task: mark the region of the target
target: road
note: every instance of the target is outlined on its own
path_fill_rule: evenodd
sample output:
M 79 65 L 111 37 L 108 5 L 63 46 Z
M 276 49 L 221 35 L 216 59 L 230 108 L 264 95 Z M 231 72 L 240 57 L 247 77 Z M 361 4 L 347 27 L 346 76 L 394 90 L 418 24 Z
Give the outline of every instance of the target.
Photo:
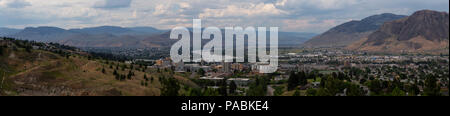
M 268 84 L 267 88 L 267 92 L 266 96 L 274 96 L 274 91 L 275 91 L 270 84 L 269 86 Z

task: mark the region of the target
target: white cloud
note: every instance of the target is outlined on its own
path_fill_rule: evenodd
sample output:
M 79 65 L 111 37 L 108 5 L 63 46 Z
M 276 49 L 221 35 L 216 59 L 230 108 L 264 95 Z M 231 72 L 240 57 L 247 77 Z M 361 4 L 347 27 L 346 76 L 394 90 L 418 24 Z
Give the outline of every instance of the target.
M 186 2 L 182 2 L 176 3 L 170 2 L 166 4 L 161 4 L 157 5 L 154 9 L 153 15 L 176 15 L 180 14 L 186 10 L 192 8 L 190 4 Z
M 40 18 L 52 20 L 50 19 L 54 20 L 72 18 L 84 18 L 95 17 L 100 15 L 101 11 L 90 7 L 94 4 L 93 1 L 77 0 L 64 1 L 58 0 L 47 0 L 46 2 L 42 2 L 42 0 L 29 0 L 32 5 L 34 6 L 25 8 L 21 11 L 25 12 L 22 14 L 31 18 Z
M 75 28 L 91 26 L 109 25 L 130 27 L 131 26 L 151 26 L 159 28 L 169 29 L 176 26 L 190 26 L 193 18 L 202 18 L 205 26 L 216 26 L 220 27 L 229 26 L 278 26 L 282 31 L 313 32 L 320 33 L 334 26 L 342 23 L 351 19 L 358 20 L 374 14 L 389 13 L 408 15 L 418 10 L 425 9 L 448 11 L 448 0 L 371 0 L 231 0 L 216 0 L 212 1 L 208 0 L 44 0 L 0 0 L 0 20 L 0 27 L 15 27 L 38 26 L 56 26 L 64 28 Z
M 321 20 L 319 20 L 315 18 L 307 18 L 303 19 L 284 19 L 281 21 L 280 21 L 282 25 L 284 30 L 308 30 L 303 32 L 318 32 L 326 30 L 330 27 L 336 26 L 337 25 L 343 22 L 344 21 L 339 21 L 331 19 Z
M 278 0 L 276 3 L 276 5 L 281 7 L 300 8 L 315 8 L 323 10 L 337 9 L 346 7 L 348 6 L 357 4 L 363 1 L 364 0 Z
M 201 18 L 218 17 L 245 17 L 250 16 L 250 17 L 254 16 L 258 16 L 277 15 L 288 14 L 288 12 L 281 10 L 276 8 L 274 4 L 268 4 L 262 3 L 256 4 L 248 3 L 250 4 L 238 5 L 230 5 L 225 8 L 221 9 L 214 9 L 206 8 L 203 13 L 199 14 L 200 19 Z
M 139 17 L 137 15 L 137 10 L 135 9 L 132 14 L 133 19 L 134 18 L 135 18 Z
M 280 6 L 285 6 L 287 1 L 289 0 L 278 0 L 275 4 L 275 5 Z
M 164 5 L 160 4 L 162 5 L 158 5 L 155 7 L 155 11 L 153 13 L 154 15 L 158 15 L 167 14 L 169 11 L 168 12 L 169 6 Z
M 0 6 L 2 7 L 17 8 L 23 8 L 27 6 L 28 6 L 32 5 L 28 2 L 24 0 L 0 0 Z

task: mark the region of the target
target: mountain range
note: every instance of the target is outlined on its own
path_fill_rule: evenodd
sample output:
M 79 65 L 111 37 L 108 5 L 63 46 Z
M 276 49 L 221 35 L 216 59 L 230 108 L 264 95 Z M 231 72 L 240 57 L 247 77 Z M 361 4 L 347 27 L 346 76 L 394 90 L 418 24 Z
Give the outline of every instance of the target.
M 346 48 L 353 50 L 373 52 L 388 53 L 413 53 L 436 54 L 449 54 L 449 14 L 445 12 L 441 12 L 428 10 L 423 10 L 413 13 L 411 16 L 396 20 L 384 23 L 377 31 L 371 34 L 366 38 L 364 38 L 360 41 L 354 43 Z
M 389 13 L 379 14 L 381 15 L 375 15 L 365 18 L 360 21 L 351 21 L 337 26 L 319 35 L 314 37 L 301 45 L 301 47 L 308 48 L 344 48 L 349 50 L 370 52 L 377 53 L 386 53 L 399 54 L 408 53 L 439 54 L 449 54 L 449 49 L 448 45 L 449 39 L 449 22 L 448 13 L 429 10 L 421 10 L 414 12 L 411 16 L 397 15 Z
M 0 26 L 0 36 L 6 36 L 11 35 L 17 33 L 21 31 L 20 29 L 5 28 L 1 28 Z
M 302 45 L 302 47 L 310 48 L 329 47 L 344 47 L 356 41 L 358 41 L 362 38 L 366 37 L 381 27 L 381 25 L 385 22 L 394 20 L 406 17 L 407 16 L 401 15 L 397 15 L 389 13 L 385 13 L 383 14 L 370 16 L 359 21 L 356 20 L 344 23 L 333 28 L 332 28 L 324 33 L 317 36 L 309 40 Z
M 137 27 L 127 28 L 112 26 L 105 26 L 88 28 L 76 29 L 68 29 L 68 30 L 56 27 L 41 26 L 43 27 L 28 27 L 15 33 L 11 33 L 6 37 L 12 37 L 20 39 L 37 41 L 40 42 L 52 42 L 78 47 L 158 47 L 160 46 L 152 43 L 141 43 L 146 39 L 152 39 L 157 40 L 163 38 L 157 38 L 155 35 L 161 34 L 167 31 L 165 30 L 160 30 L 150 27 Z
M 127 28 L 114 26 L 105 26 L 95 27 L 76 29 L 65 29 L 54 27 L 43 26 L 41 27 L 28 27 L 22 30 L 18 29 L 0 28 L 0 36 L 12 37 L 25 40 L 31 40 L 41 42 L 52 42 L 78 47 L 122 47 L 126 48 L 159 47 L 169 47 L 175 40 L 170 40 L 168 35 L 170 34 L 170 30 L 161 30 L 151 27 L 131 27 Z M 311 38 L 317 35 L 313 33 L 287 32 L 279 32 L 279 37 L 280 43 L 278 44 L 282 47 L 290 47 L 297 46 L 301 44 Z
M 428 10 L 422 10 L 414 13 L 410 16 L 398 15 L 387 13 L 371 16 L 358 21 L 351 21 L 337 26 L 319 35 L 312 33 L 288 32 L 279 32 L 279 47 L 294 47 L 301 44 L 301 47 L 312 48 L 324 47 L 331 48 L 345 48 L 350 50 L 359 51 L 390 53 L 441 53 L 448 54 L 449 26 L 448 13 Z M 0 36 L 4 36 L 27 40 L 31 40 L 41 42 L 53 42 L 78 47 L 120 47 L 127 48 L 160 47 L 168 47 L 177 40 L 169 39 L 170 30 L 161 30 L 151 27 L 129 27 L 129 28 L 113 26 L 96 27 L 76 29 L 64 29 L 56 27 L 28 27 L 24 29 L 20 29 L 0 28 Z

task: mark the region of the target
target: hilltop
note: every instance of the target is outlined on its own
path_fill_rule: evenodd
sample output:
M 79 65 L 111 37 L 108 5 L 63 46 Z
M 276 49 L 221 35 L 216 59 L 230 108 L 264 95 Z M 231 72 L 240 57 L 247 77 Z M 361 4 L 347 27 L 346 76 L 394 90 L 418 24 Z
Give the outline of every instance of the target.
M 17 40 L 9 38 L 0 38 L 0 87 L 0 95 L 15 96 L 69 96 L 119 96 L 123 95 L 152 96 L 157 96 L 161 95 L 162 84 L 161 80 L 169 79 L 170 77 L 174 77 L 180 82 L 180 86 L 190 82 L 186 79 L 180 76 L 174 75 L 169 72 L 158 72 L 152 69 L 148 69 L 141 65 L 133 64 L 127 64 L 122 62 L 106 60 L 101 59 L 79 50 L 73 47 L 50 43 L 44 43 L 29 41 Z M 189 85 L 195 86 L 194 83 Z
M 348 49 L 362 51 L 372 52 L 393 53 L 412 53 L 435 54 L 449 54 L 449 17 L 448 13 L 428 10 L 422 10 L 416 12 L 408 17 L 386 23 L 382 25 L 380 29 L 375 32 L 371 34 L 366 38 L 363 38 L 362 41 L 357 42 L 347 47 Z
M 381 27 L 381 25 L 385 22 L 394 20 L 406 17 L 406 16 L 401 15 L 397 15 L 389 13 L 383 13 L 385 14 L 374 15 L 363 19 L 359 21 L 357 20 L 351 21 L 337 26 L 329 30 L 324 33 L 313 38 L 303 44 L 302 47 L 310 48 L 333 47 L 344 47 L 356 41 L 358 41 L 362 38 L 366 37 Z

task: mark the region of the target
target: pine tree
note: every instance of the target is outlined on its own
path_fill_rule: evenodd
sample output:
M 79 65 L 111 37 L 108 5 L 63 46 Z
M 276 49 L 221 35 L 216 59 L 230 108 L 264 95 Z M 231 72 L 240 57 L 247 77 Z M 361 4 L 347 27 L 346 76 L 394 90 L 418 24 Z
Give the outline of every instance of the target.
M 118 75 L 117 70 L 114 70 L 113 75 Z
M 168 77 L 170 78 L 167 78 L 163 80 L 162 81 L 162 86 L 163 86 L 161 90 L 161 96 L 178 96 L 178 91 L 180 90 L 180 86 L 178 81 L 174 78 L 172 77 Z
M 300 96 L 300 92 L 297 90 L 296 90 L 293 95 L 294 96 Z
M 116 74 L 115 73 L 115 78 L 116 80 L 120 80 L 120 75 Z
M 125 81 L 126 80 L 126 76 L 125 75 L 121 75 L 120 77 L 120 81 Z
M 296 72 L 291 72 L 291 73 L 288 80 L 288 90 L 292 90 L 296 87 L 298 86 L 299 82 L 299 77 L 298 79 L 297 74 L 294 73 Z
M 237 86 L 235 82 L 233 81 L 231 81 L 230 86 L 230 93 L 233 94 L 236 92 Z
M 220 83 L 219 93 L 223 96 L 228 96 L 227 91 L 227 84 L 226 79 L 224 79 L 220 82 L 221 84 Z
M 145 73 L 144 76 L 145 81 L 148 81 L 148 79 Z
M 131 71 L 132 70 L 130 70 L 127 76 L 127 79 L 131 80 L 133 75 Z
M 25 48 L 26 52 L 30 53 L 32 48 L 32 46 L 30 45 L 26 45 Z
M 3 55 L 4 46 L 0 46 L 0 56 L 4 56 Z
M 425 81 L 424 86 L 425 84 L 424 89 L 424 94 L 427 96 L 440 96 L 440 86 L 437 82 L 437 81 L 436 77 L 430 74 L 428 76 L 427 74 Z
M 201 67 L 198 71 L 198 74 L 201 76 L 205 76 L 205 72 Z

